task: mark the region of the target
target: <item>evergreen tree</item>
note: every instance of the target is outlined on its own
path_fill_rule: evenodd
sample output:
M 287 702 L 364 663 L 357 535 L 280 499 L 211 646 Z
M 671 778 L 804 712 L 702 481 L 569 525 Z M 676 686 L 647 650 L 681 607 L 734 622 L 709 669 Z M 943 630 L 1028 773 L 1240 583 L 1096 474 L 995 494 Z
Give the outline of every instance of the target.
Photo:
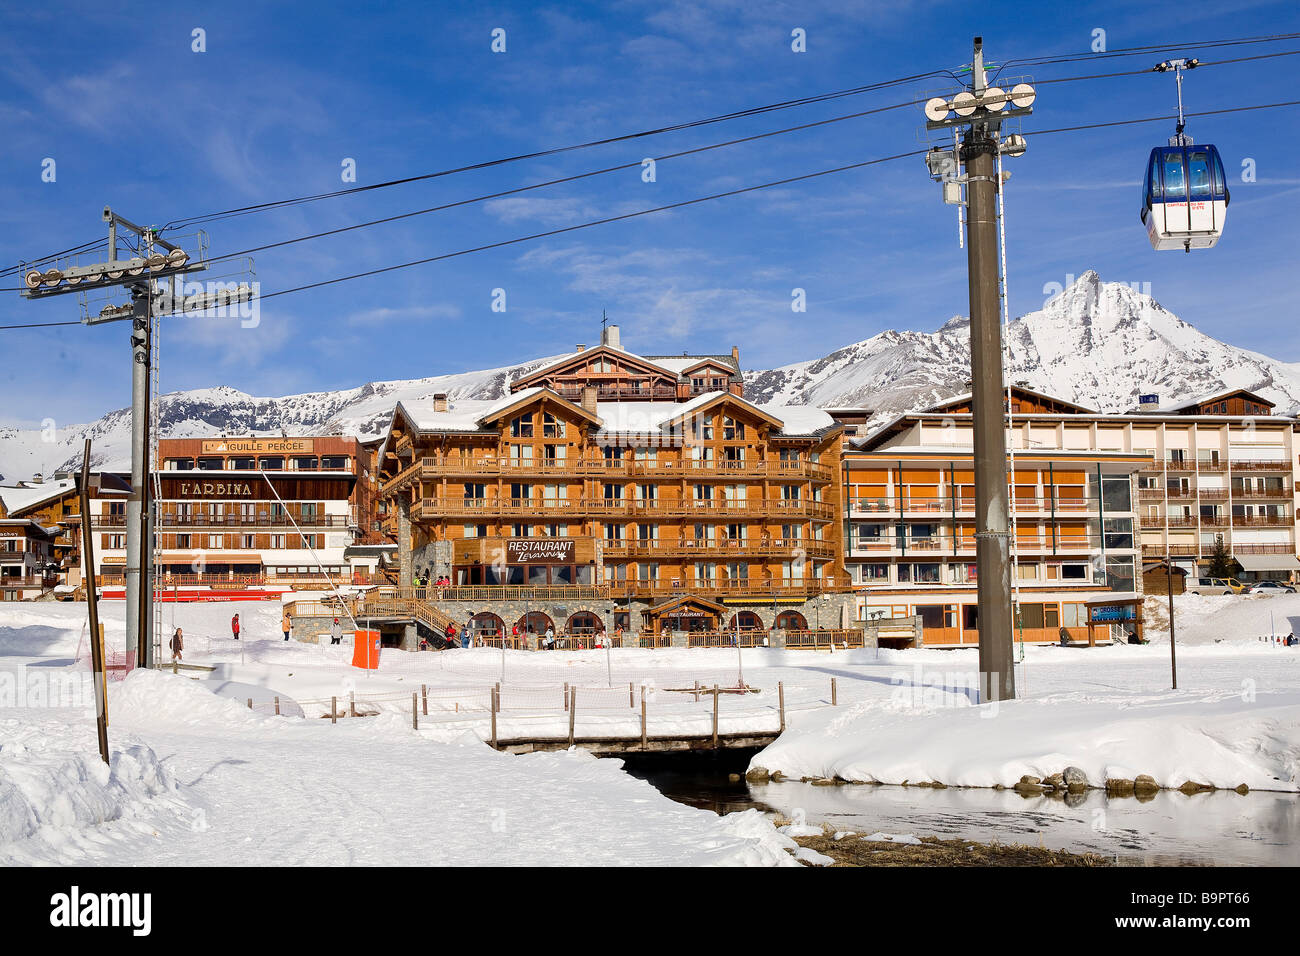
M 1211 577 L 1226 578 L 1234 576 L 1235 563 L 1227 549 L 1222 535 L 1217 535 L 1214 548 L 1210 556 L 1207 574 Z

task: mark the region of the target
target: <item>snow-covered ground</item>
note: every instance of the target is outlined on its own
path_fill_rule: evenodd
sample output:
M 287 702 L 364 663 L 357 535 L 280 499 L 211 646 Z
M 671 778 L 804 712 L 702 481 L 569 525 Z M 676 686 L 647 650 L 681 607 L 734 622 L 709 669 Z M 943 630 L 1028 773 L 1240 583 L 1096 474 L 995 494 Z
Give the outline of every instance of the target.
M 1206 599 L 1179 597 L 1179 691 L 1169 691 L 1168 645 L 1029 649 L 1017 673 L 1022 700 L 997 707 L 974 706 L 974 650 L 873 652 L 642 650 L 530 653 L 480 649 L 414 654 L 385 650 L 374 674 L 353 669 L 350 648 L 282 641 L 276 602 L 184 604 L 164 608 L 164 625 L 185 629 L 185 662 L 214 666 L 215 672 L 138 673 L 110 690 L 110 737 L 115 755 L 111 773 L 96 760 L 89 687 L 73 679 L 84 673 L 84 604 L 35 603 L 0 605 L 0 862 L 194 863 L 789 863 L 791 843 L 756 812 L 725 817 L 675 804 L 610 761 L 575 751 L 510 757 L 480 743 L 490 734 L 490 688 L 502 683 L 501 737 L 568 734 L 563 686 L 577 688 L 577 736 L 636 735 L 644 687 L 651 733 L 709 731 L 713 700 L 680 689 L 745 682 L 758 693 L 721 695 L 720 730 L 774 730 L 779 722 L 777 683 L 784 689 L 788 731 L 754 763 L 788 775 L 988 785 L 1080 766 L 1093 782 L 1148 773 L 1168 787 L 1193 782 L 1295 792 L 1300 780 L 1300 651 L 1257 641 L 1259 615 L 1300 619 L 1300 597 Z M 350 696 L 375 719 L 319 719 L 335 696 L 343 709 Z M 101 604 L 110 646 L 123 643 L 123 605 Z M 429 713 L 411 730 L 411 694 L 428 691 Z M 229 639 L 229 618 L 241 615 L 243 641 Z M 276 695 L 286 715 L 298 704 L 307 717 L 271 715 Z M 839 706 L 829 704 L 833 677 Z

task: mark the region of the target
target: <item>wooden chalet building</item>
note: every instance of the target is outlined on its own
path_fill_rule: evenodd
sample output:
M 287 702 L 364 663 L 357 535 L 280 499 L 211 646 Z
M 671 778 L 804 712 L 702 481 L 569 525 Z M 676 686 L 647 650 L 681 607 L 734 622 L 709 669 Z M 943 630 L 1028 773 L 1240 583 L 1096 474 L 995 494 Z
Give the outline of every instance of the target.
M 607 629 L 660 637 L 670 632 L 757 631 L 777 627 L 794 630 L 847 624 L 848 598 L 841 543 L 841 455 L 843 428 L 818 409 L 754 404 L 744 398 L 738 355 L 646 356 L 622 350 L 616 325 L 604 331 L 602 345 L 578 350 L 511 383 L 507 396 L 495 401 L 447 400 L 399 403 L 377 456 L 383 528 L 398 544 L 400 583 L 450 576 L 453 586 L 440 596 L 440 607 L 479 630 L 510 630 L 516 622 L 536 633 Z

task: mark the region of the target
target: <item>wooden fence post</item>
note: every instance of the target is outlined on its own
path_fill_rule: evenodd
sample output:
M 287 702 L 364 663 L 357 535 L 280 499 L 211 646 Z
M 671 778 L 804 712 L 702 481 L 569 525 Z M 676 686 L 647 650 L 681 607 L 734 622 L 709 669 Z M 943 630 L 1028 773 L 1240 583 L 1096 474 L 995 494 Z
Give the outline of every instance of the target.
M 647 728 L 647 716 L 646 689 L 644 684 L 641 689 L 641 745 L 643 750 L 648 749 Z
M 634 683 L 629 681 L 629 707 L 634 709 L 635 705 Z
M 496 688 L 494 687 L 491 692 L 491 744 L 494 749 L 498 749 L 498 727 L 497 716 L 499 704 L 499 700 Z
M 831 702 L 832 706 L 837 706 L 837 691 L 836 680 L 833 676 L 831 679 Z
M 718 747 L 719 700 L 718 684 L 715 684 L 713 690 L 712 734 L 712 745 L 715 751 Z
M 694 702 L 699 702 L 700 694 L 700 683 L 697 678 L 694 682 Z
M 337 723 L 337 696 L 331 696 L 331 710 L 330 715 L 332 725 Z
M 274 712 L 276 716 L 281 716 L 280 705 L 280 699 L 277 694 L 274 699 Z
M 418 730 L 418 696 L 414 691 L 412 694 L 412 723 L 413 729 Z
M 568 709 L 569 711 L 569 736 L 568 743 L 570 747 L 574 747 L 575 733 L 576 703 L 576 688 L 569 690 L 570 696 Z
M 780 726 L 780 732 L 783 733 L 786 727 L 785 710 L 783 682 L 778 682 Z
M 569 709 L 569 699 L 570 691 L 569 682 L 564 682 L 564 707 L 566 711 Z
M 422 712 L 424 716 L 428 715 L 427 689 L 427 685 L 423 684 L 421 686 L 422 708 Z
M 355 691 L 349 691 L 349 716 L 354 718 L 356 717 L 355 698 Z
M 248 709 L 252 710 L 253 708 L 253 702 L 251 697 L 247 699 L 247 703 Z

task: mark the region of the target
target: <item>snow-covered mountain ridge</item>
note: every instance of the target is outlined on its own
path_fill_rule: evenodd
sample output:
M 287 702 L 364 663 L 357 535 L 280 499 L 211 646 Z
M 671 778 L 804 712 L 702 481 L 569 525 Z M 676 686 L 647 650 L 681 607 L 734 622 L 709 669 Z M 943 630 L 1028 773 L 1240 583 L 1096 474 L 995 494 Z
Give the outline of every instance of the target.
M 1300 364 L 1289 364 L 1215 340 L 1166 310 L 1150 296 L 1120 283 L 1104 283 L 1090 270 L 1037 311 L 1012 321 L 1008 336 L 1008 380 L 1102 411 L 1119 412 L 1135 407 L 1139 393 L 1156 392 L 1166 405 L 1227 388 L 1247 388 L 1276 403 L 1280 414 L 1300 408 Z M 871 408 L 877 422 L 968 390 L 970 353 L 968 319 L 957 315 L 933 332 L 886 331 L 817 359 L 772 369 L 745 371 L 747 397 L 759 402 Z M 372 382 L 355 388 L 271 398 L 254 397 L 225 386 L 171 393 L 162 398 L 162 434 L 170 438 L 229 434 L 378 434 L 398 401 L 425 399 L 444 391 L 452 398 L 500 398 L 511 380 L 556 356 L 519 365 L 402 381 Z M 91 437 L 95 467 L 126 469 L 129 455 L 129 409 L 118 409 L 89 424 L 69 426 L 53 432 L 0 428 L 0 474 L 5 482 L 79 466 L 83 437 Z

